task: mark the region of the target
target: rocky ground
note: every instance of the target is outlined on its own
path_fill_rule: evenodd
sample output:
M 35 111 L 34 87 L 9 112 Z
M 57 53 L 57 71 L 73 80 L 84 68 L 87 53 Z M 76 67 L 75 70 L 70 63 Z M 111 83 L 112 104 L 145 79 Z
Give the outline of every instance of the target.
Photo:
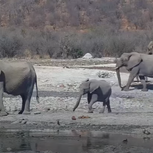
M 145 136 L 144 129 L 149 130 L 149 137 L 152 137 L 153 133 L 153 122 L 152 118 L 153 114 L 153 93 L 152 89 L 151 82 L 149 82 L 149 88 L 148 92 L 141 92 L 141 83 L 134 82 L 132 86 L 130 91 L 121 91 L 119 87 L 114 69 L 115 65 L 113 62 L 115 58 L 105 58 L 101 59 L 95 59 L 85 60 L 81 59 L 75 60 L 33 60 L 31 61 L 34 65 L 38 78 L 38 82 L 40 101 L 39 105 L 36 101 L 35 94 L 35 90 L 31 102 L 31 115 L 19 115 L 17 114 L 21 107 L 21 97 L 15 97 L 5 94 L 4 103 L 9 115 L 4 117 L 0 117 L 0 131 L 8 131 L 19 130 L 42 131 L 48 131 L 52 129 L 60 130 L 61 129 L 84 129 L 102 131 L 106 131 L 111 133 L 115 133 L 134 134 L 142 136 Z M 80 104 L 78 108 L 75 112 L 72 112 L 72 108 L 74 107 L 77 97 L 78 87 L 81 82 L 87 78 L 92 79 L 103 79 L 107 81 L 111 84 L 113 93 L 112 92 L 111 101 L 112 113 L 107 113 L 107 111 L 103 114 L 98 113 L 103 104 L 97 102 L 94 106 L 94 113 L 91 114 L 87 113 L 87 107 L 86 96 L 83 97 Z M 122 80 L 122 84 L 126 83 L 129 74 L 123 71 L 125 73 L 121 73 Z M 75 116 L 76 120 L 72 120 L 72 116 Z M 153 81 L 150 77 L 148 81 Z

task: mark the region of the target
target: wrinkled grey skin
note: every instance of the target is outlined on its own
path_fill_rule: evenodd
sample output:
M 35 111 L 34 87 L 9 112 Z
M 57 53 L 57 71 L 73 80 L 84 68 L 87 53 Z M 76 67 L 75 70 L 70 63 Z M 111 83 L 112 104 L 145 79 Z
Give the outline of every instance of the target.
M 3 92 L 8 93 L 6 94 L 11 94 L 15 96 L 20 95 L 22 99 L 22 107 L 20 112 L 18 113 L 20 114 L 24 113 L 25 114 L 30 114 L 30 103 L 31 97 L 33 92 L 34 84 L 36 84 L 36 89 L 37 93 L 36 98 L 37 98 L 37 102 L 39 102 L 38 92 L 37 81 L 37 77 L 34 68 L 30 63 L 24 62 L 6 62 L 0 61 L 0 116 L 8 115 L 4 107 L 3 100 Z
M 96 102 L 99 101 L 99 102 L 103 102 L 103 107 L 101 111 L 100 112 L 100 113 L 104 113 L 106 104 L 107 106 L 108 111 L 110 114 L 111 110 L 110 103 L 110 99 L 109 99 L 111 95 L 112 92 L 111 87 L 108 82 L 107 82 L 104 80 L 98 80 L 92 79 L 90 80 L 88 79 L 84 81 L 80 84 L 79 89 L 80 89 L 79 93 L 79 96 L 75 106 L 73 109 L 74 112 L 75 110 L 78 106 L 80 102 L 81 98 L 84 94 L 87 94 L 88 108 L 89 110 L 88 111 L 89 113 L 93 113 L 92 105 Z
M 121 87 L 121 90 L 125 90 L 125 91 L 129 90 L 129 88 L 132 82 L 137 75 L 138 75 L 141 82 L 143 86 L 142 92 L 143 91 L 147 91 L 145 77 L 153 77 L 153 65 L 152 63 L 153 59 L 153 55 L 142 54 L 136 52 L 133 52 L 129 53 L 123 53 L 120 58 L 117 58 L 116 61 L 116 71 L 118 79 L 119 86 Z M 122 87 L 121 82 L 120 74 L 119 69 L 123 66 L 127 67 L 126 68 L 130 73 L 128 80 L 128 81 L 125 87 Z

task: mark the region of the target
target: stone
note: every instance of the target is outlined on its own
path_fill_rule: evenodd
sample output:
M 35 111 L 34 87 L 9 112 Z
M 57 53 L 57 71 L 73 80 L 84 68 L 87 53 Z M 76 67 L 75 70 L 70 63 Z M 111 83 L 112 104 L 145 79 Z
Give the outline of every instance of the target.
M 7 149 L 7 151 L 11 152 L 9 151 L 13 150 L 9 147 Z
M 17 121 L 12 122 L 11 124 L 17 124 L 21 122 L 17 120 Z
M 35 112 L 34 111 L 34 115 L 41 114 L 41 112 L 39 111 Z
M 26 124 L 27 122 L 27 120 L 22 120 L 21 124 Z
M 94 57 L 89 53 L 87 53 L 81 58 L 86 59 L 90 59 Z
M 110 72 L 105 71 L 107 72 L 101 71 L 100 70 L 97 74 L 99 78 L 110 78 L 114 76 L 114 74 Z
M 76 117 L 74 116 L 72 116 L 72 120 L 76 120 Z
M 51 110 L 49 109 L 51 108 L 47 107 L 44 109 L 46 113 L 47 112 Z

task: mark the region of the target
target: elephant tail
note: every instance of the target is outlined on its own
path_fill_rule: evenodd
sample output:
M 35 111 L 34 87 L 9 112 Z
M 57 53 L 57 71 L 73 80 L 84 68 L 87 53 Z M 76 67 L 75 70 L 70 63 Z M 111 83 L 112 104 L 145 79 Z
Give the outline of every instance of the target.
M 36 91 L 36 98 L 38 104 L 39 102 L 39 97 L 38 90 L 37 79 L 37 75 L 35 78 Z

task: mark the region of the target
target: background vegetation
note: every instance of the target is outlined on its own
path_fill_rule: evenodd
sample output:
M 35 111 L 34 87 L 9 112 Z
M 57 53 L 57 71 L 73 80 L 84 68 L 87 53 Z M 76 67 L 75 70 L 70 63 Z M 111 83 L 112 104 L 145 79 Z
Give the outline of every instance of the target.
M 43 58 L 47 57 L 56 58 L 76 58 L 80 57 L 89 51 L 94 57 L 111 56 L 118 56 L 125 52 L 137 51 L 140 52 L 145 52 L 147 46 L 150 41 L 153 40 L 153 2 L 150 0 L 76 0 L 16 0 L 0 0 L 0 57 L 31 57 L 29 58 L 38 57 Z

